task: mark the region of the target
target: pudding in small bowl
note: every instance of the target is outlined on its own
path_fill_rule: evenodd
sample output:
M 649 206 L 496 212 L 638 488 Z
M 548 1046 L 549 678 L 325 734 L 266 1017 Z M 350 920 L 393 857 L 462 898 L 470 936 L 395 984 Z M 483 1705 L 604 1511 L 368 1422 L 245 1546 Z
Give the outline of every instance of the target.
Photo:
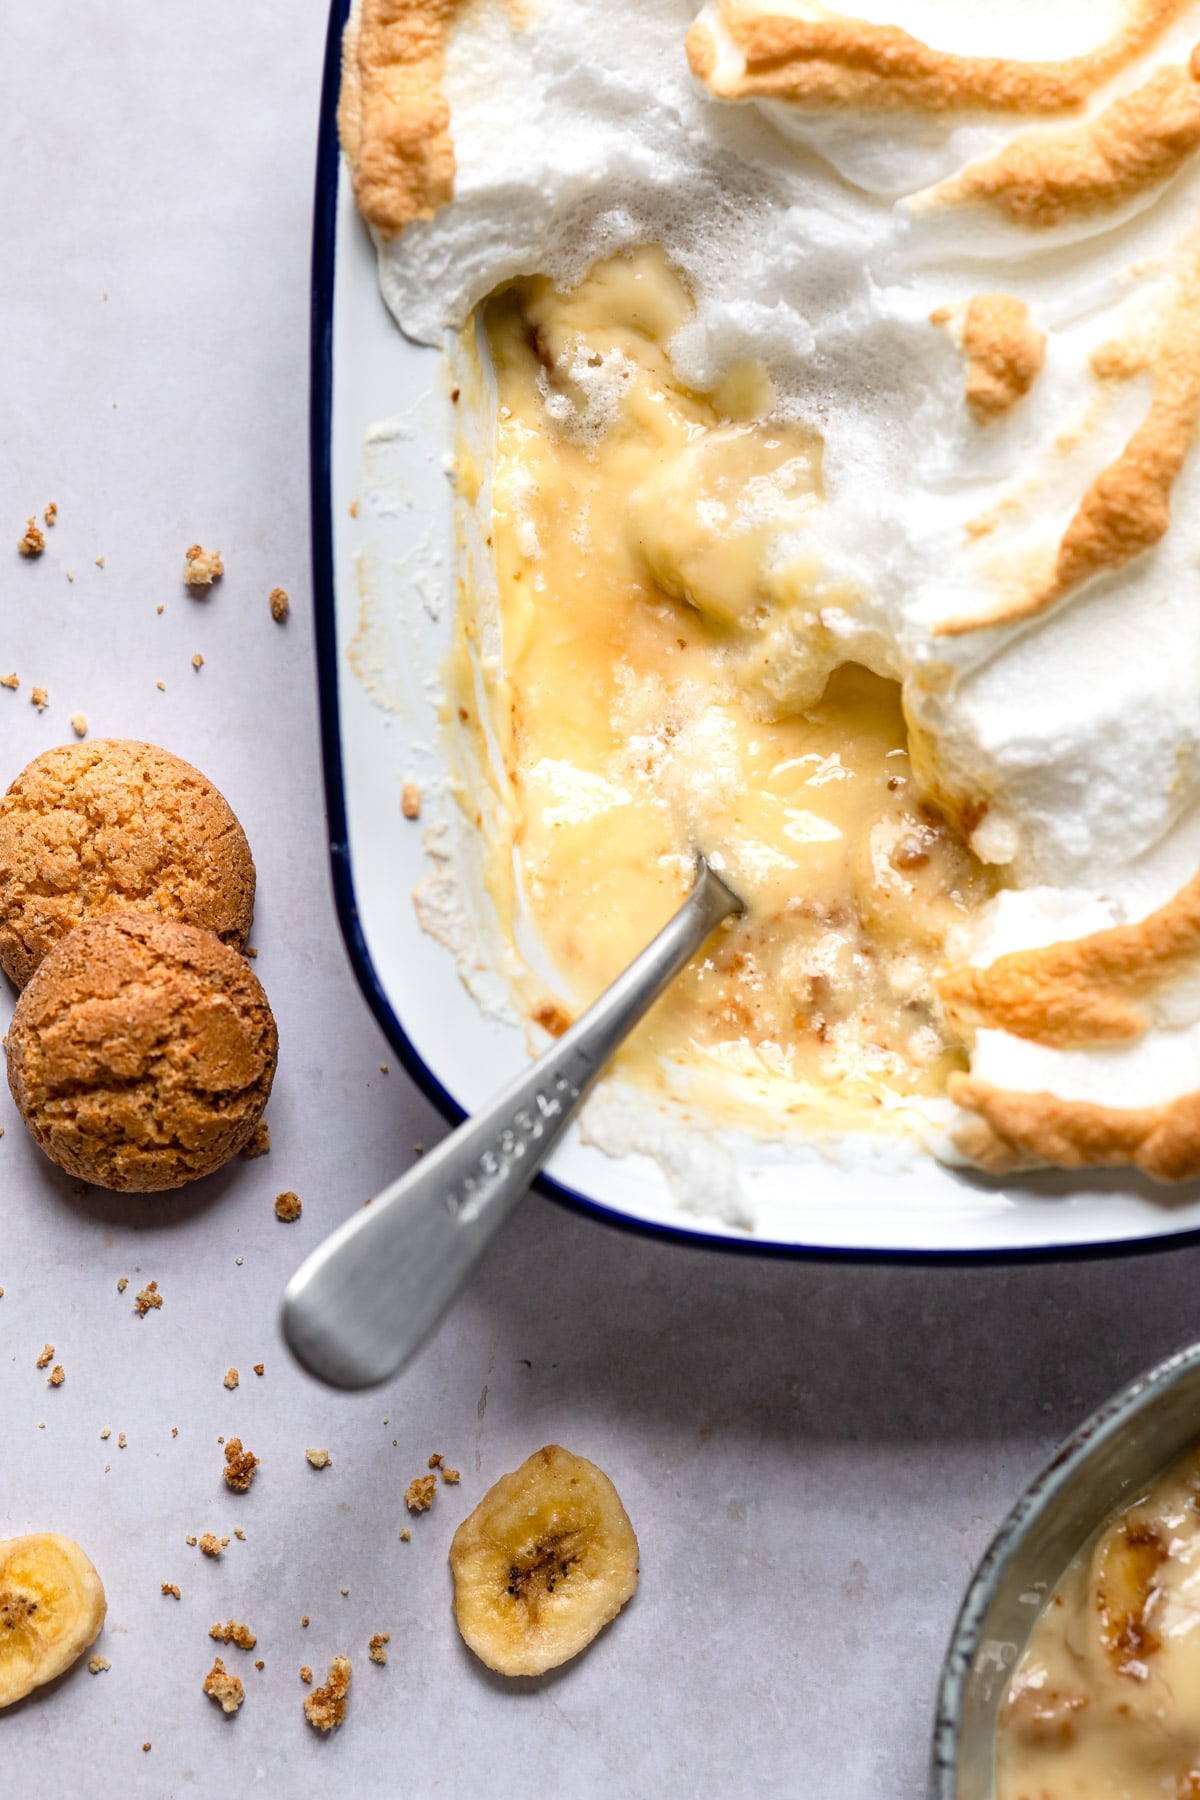
M 1085 1422 L 1017 1503 L 981 1563 L 964 1600 L 943 1671 L 930 1782 L 930 1800 L 1196 1800 L 1200 1789 L 1200 1345 L 1193 1344 L 1140 1377 Z

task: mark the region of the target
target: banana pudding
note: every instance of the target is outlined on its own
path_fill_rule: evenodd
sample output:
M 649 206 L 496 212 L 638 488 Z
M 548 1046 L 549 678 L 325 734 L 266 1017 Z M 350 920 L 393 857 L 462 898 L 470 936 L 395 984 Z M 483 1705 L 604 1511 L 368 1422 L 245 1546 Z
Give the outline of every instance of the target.
M 1084 1794 L 1091 1800 L 1195 1800 L 1200 1791 L 1200 1457 L 1194 1448 L 1113 1520 L 1080 1552 L 1050 1597 L 1011 1678 L 999 1721 L 996 1800 L 1062 1800 Z
M 360 208 L 377 237 L 383 295 L 406 333 L 450 350 L 460 397 L 459 492 L 478 529 L 464 562 L 448 708 L 466 767 L 487 772 L 461 792 L 484 829 L 489 892 L 510 947 L 506 970 L 529 1017 L 556 1031 L 599 991 L 683 897 L 696 847 L 719 863 L 748 906 L 648 1018 L 624 1067 L 693 1117 L 733 1106 L 774 1130 L 888 1129 L 986 1171 L 1127 1164 L 1165 1181 L 1200 1174 L 1200 496 L 1194 441 L 1200 418 L 1200 0 L 899 0 L 854 14 L 803 0 L 360 1 L 347 33 L 340 123 Z

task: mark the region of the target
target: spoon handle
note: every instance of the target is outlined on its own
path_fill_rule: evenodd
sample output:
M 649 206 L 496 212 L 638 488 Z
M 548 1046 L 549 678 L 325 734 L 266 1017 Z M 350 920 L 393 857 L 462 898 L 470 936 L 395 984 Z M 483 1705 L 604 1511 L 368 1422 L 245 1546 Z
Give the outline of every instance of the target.
M 697 883 L 679 911 L 589 1010 L 490 1103 L 330 1236 L 302 1265 L 284 1291 L 283 1330 L 292 1351 L 310 1372 L 341 1388 L 361 1388 L 380 1382 L 401 1369 L 437 1324 L 501 1225 L 550 1156 L 594 1079 L 656 999 L 721 921 L 741 909 L 738 900 L 703 860 Z

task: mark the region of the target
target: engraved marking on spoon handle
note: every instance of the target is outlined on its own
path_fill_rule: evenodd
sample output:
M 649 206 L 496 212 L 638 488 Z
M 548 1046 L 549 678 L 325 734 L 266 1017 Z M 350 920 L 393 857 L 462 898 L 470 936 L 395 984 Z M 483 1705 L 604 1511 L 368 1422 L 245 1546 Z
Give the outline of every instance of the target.
M 341 1387 L 363 1387 L 384 1379 L 402 1367 L 436 1324 L 566 1129 L 590 1084 L 645 1012 L 721 920 L 738 910 L 738 901 L 704 862 L 696 886 L 685 904 L 634 963 L 569 1030 L 492 1101 L 337 1231 L 302 1265 L 284 1295 L 283 1327 L 292 1350 L 310 1370 Z

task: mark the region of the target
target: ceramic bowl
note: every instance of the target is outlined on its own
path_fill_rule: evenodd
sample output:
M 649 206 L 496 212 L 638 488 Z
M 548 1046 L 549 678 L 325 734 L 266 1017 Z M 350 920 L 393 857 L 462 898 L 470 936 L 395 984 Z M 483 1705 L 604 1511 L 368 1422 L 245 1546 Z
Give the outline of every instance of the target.
M 1045 1601 L 1077 1552 L 1108 1518 L 1137 1495 L 1200 1436 L 1200 1344 L 1192 1344 L 1150 1369 L 1105 1403 L 1082 1424 L 1020 1498 L 1001 1527 L 975 1573 L 958 1616 L 940 1682 L 929 1786 L 930 1800 L 992 1800 L 996 1721 L 1011 1670 L 1021 1655 Z

